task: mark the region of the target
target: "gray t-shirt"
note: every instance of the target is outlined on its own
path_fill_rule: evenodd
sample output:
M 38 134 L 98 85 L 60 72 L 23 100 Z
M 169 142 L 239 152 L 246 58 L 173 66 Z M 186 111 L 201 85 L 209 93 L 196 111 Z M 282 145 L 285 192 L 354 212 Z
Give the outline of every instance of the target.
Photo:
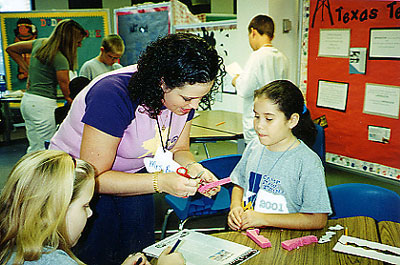
M 94 58 L 84 63 L 80 71 L 79 76 L 83 76 L 86 77 L 91 80 L 98 76 L 99 75 L 110 71 L 122 68 L 122 65 L 115 63 L 114 64 L 110 66 L 105 64 L 101 62 L 96 58 Z
M 326 213 L 331 214 L 331 208 L 325 180 L 324 168 L 318 155 L 302 142 L 297 147 L 286 152 L 271 152 L 265 146 L 260 143 L 258 139 L 253 139 L 246 148 L 240 161 L 231 174 L 232 182 L 244 189 L 243 199 L 246 204 L 252 202 L 255 211 L 266 213 L 294 213 L 298 212 L 307 213 Z
M 24 265 L 77 265 L 78 263 L 70 257 L 67 253 L 62 250 L 56 250 L 54 251 L 46 254 L 42 254 L 39 260 L 33 261 L 26 261 L 22 264 Z M 6 265 L 12 265 L 15 256 L 14 252 L 11 258 L 7 263 Z

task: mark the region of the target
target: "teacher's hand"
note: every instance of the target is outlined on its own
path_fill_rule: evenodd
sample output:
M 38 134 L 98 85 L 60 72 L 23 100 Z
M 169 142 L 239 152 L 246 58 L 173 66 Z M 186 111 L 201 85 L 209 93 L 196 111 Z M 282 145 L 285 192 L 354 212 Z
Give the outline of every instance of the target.
M 204 184 L 208 183 L 213 182 L 218 180 L 218 178 L 210 171 L 206 168 L 205 168 L 199 163 L 191 163 L 188 167 L 187 165 L 189 175 L 190 175 L 195 178 L 200 178 Z M 213 188 L 201 193 L 205 196 L 210 198 L 220 191 L 220 186 Z
M 178 197 L 185 197 L 194 195 L 197 191 L 200 182 L 200 178 L 198 179 L 191 179 L 181 176 L 173 171 L 169 173 L 163 173 L 159 175 L 159 187 L 161 191 L 165 192 Z

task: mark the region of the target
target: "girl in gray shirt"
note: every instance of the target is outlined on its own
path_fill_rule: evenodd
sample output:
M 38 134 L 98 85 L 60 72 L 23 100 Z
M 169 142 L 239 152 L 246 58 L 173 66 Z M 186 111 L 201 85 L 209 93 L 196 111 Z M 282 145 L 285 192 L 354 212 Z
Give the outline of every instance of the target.
M 302 92 L 288 80 L 277 80 L 255 91 L 254 100 L 254 127 L 258 137 L 250 142 L 238 164 L 230 175 L 235 186 L 232 192 L 231 210 L 228 216 L 228 225 L 234 230 L 244 230 L 251 227 L 276 227 L 292 229 L 319 229 L 324 227 L 331 210 L 326 184 L 323 165 L 318 155 L 309 148 L 315 142 L 316 130 L 309 113 L 305 106 Z

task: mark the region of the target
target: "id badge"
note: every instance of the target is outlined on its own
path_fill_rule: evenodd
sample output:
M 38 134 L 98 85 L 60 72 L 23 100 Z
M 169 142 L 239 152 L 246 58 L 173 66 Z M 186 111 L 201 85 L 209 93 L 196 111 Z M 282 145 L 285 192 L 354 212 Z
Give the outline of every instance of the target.
M 287 202 L 285 197 L 283 195 L 279 194 L 273 194 L 261 189 L 260 189 L 257 195 L 257 198 L 254 207 L 255 211 L 265 213 L 278 213 L 282 214 L 285 213 L 289 213 L 287 206 Z
M 168 150 L 164 151 L 162 147 L 159 147 L 156 152 L 155 156 L 153 158 L 149 158 L 149 157 L 144 158 L 144 163 L 147 170 L 150 173 L 162 171 L 165 173 L 171 172 L 175 172 L 180 166 L 177 162 L 173 160 L 173 153 Z

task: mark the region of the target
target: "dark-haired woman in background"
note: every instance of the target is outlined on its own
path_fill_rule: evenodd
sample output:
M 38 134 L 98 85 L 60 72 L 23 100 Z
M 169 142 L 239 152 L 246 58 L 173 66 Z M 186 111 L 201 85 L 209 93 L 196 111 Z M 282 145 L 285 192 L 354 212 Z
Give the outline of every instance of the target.
M 86 32 L 80 24 L 70 19 L 66 19 L 60 21 L 55 28 L 49 38 L 44 38 L 28 41 L 21 41 L 8 46 L 6 50 L 12 59 L 25 71 L 29 73 L 27 84 L 27 90 L 24 95 L 21 102 L 21 113 L 25 121 L 26 132 L 29 143 L 27 153 L 45 149 L 44 143 L 52 137 L 56 130 L 54 111 L 57 107 L 57 85 L 59 85 L 66 101 L 69 105 L 72 101 L 70 96 L 69 85 L 69 71 L 77 69 L 77 48 L 81 46 L 81 42 L 86 36 Z M 24 57 L 25 53 L 31 53 L 29 67 Z
M 92 164 L 96 170 L 96 190 L 100 195 L 95 206 L 93 223 L 89 229 L 87 237 L 81 239 L 75 252 L 87 264 L 120 264 L 126 254 L 141 250 L 154 242 L 154 216 L 153 193 L 164 192 L 181 197 L 195 195 L 200 180 L 184 178 L 174 172 L 166 173 L 147 173 L 144 162 L 144 158 L 153 158 L 157 151 L 162 154 L 162 161 L 172 160 L 187 168 L 190 176 L 200 176 L 206 183 L 215 180 L 215 176 L 195 161 L 189 147 L 191 122 L 195 110 L 201 101 L 209 100 L 211 94 L 218 86 L 224 73 L 222 59 L 212 47 L 203 39 L 192 34 L 171 34 L 150 44 L 140 58 L 137 65 L 126 67 L 110 72 L 101 78 L 93 81 L 77 96 L 68 115 L 51 141 L 50 148 L 63 150 Z M 207 196 L 213 196 L 219 189 L 208 192 Z

